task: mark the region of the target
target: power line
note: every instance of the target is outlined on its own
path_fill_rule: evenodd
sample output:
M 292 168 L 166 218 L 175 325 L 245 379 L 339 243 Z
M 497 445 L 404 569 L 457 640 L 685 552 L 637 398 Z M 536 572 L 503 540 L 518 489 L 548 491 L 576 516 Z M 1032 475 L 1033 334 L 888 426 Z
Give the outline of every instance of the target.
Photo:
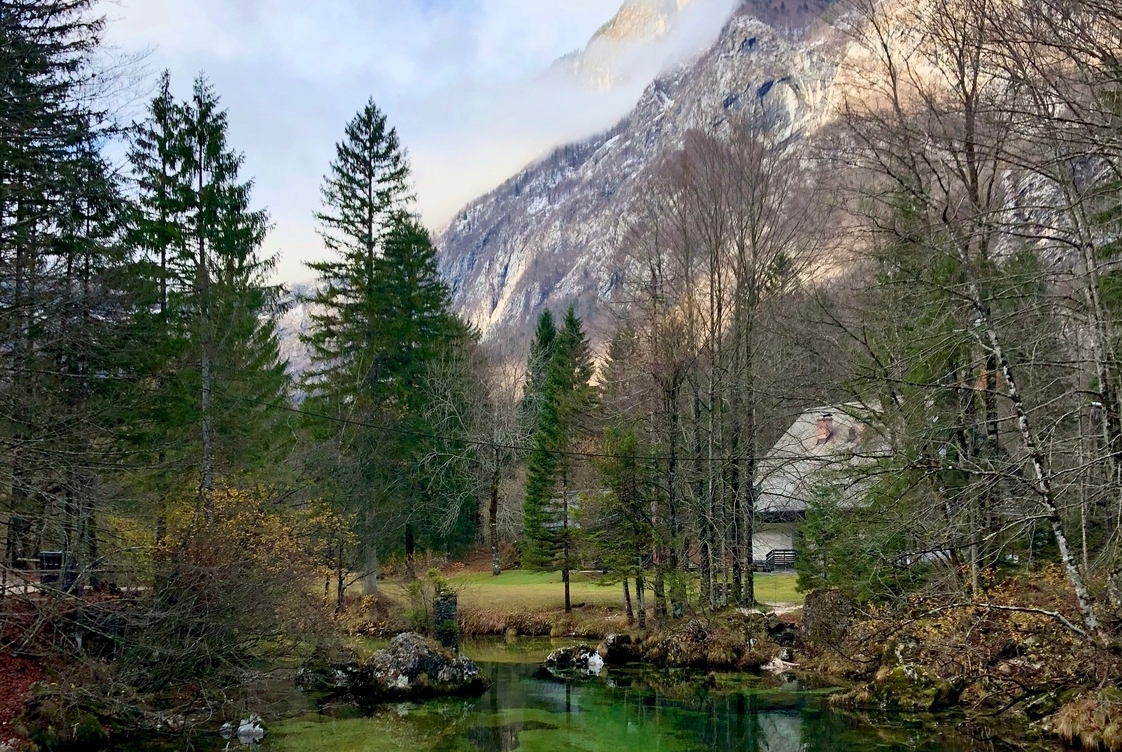
M 273 403 L 240 396 L 235 398 L 269 408 L 304 416 L 331 421 L 339 424 L 374 429 L 416 438 L 456 441 L 472 446 L 528 453 L 536 448 L 530 445 L 496 442 L 487 440 L 445 436 L 429 432 L 410 431 L 405 429 L 323 414 L 284 404 Z M 629 459 L 640 461 L 660 462 L 665 461 L 726 463 L 749 459 L 745 456 L 736 458 L 680 455 L 676 456 L 662 455 L 624 455 L 585 451 L 546 449 L 548 453 L 558 456 L 591 459 Z M 754 457 L 754 462 L 764 458 Z

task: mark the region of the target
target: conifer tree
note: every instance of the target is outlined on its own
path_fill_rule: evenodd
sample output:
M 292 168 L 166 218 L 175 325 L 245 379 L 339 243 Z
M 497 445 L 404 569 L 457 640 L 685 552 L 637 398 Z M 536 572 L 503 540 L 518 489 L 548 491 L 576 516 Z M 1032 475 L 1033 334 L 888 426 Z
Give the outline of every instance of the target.
M 313 369 L 307 385 L 310 393 L 358 400 L 361 396 L 361 385 L 373 367 L 364 350 L 375 333 L 372 325 L 379 316 L 379 282 L 376 267 L 384 249 L 384 240 L 398 217 L 409 208 L 412 199 L 409 187 L 409 166 L 395 129 L 388 127 L 385 116 L 372 100 L 346 126 L 344 140 L 336 145 L 336 158 L 332 161 L 321 192 L 324 210 L 316 214 L 321 237 L 332 258 L 308 264 L 318 277 L 317 289 L 310 299 L 314 309 L 312 331 L 305 339 L 313 358 Z
M 534 337 L 530 347 L 527 365 L 527 380 L 519 410 L 520 417 L 526 430 L 531 433 L 537 421 L 542 396 L 557 337 L 557 327 L 552 312 L 548 309 L 544 309 L 539 317 Z
M 108 116 L 95 107 L 87 92 L 101 80 L 92 63 L 104 22 L 90 14 L 92 1 L 70 0 L 63 2 L 0 2 L 0 205 L 0 403 L 0 506 L 7 526 L 5 558 L 10 565 L 34 553 L 34 545 L 58 546 L 79 558 L 79 566 L 96 554 L 95 508 L 103 469 L 117 462 L 111 428 L 116 418 L 104 374 L 111 369 L 118 323 L 121 318 L 119 276 L 122 258 L 118 234 L 121 198 L 115 177 L 98 150 L 112 129 Z
M 372 100 L 347 124 L 344 140 L 339 143 L 322 191 L 324 210 L 317 214 L 320 234 L 332 258 L 308 265 L 319 277 L 317 290 L 312 297 L 312 328 L 304 340 L 312 352 L 313 368 L 305 383 L 313 438 L 332 446 L 331 454 L 316 453 L 316 474 L 326 478 L 320 492 L 358 519 L 364 592 L 377 592 L 378 545 L 404 531 L 410 545 L 416 538 L 414 524 L 425 534 L 440 535 L 430 522 L 443 516 L 432 512 L 441 504 L 420 472 L 421 460 L 430 450 L 432 430 L 424 424 L 424 379 L 433 361 L 468 334 L 466 329 L 448 310 L 450 293 L 437 272 L 434 249 L 427 232 L 407 211 L 411 203 L 408 162 L 397 136 Z
M 260 467 L 268 458 L 278 418 L 275 406 L 287 398 L 286 368 L 280 357 L 275 322 L 279 290 L 266 282 L 275 261 L 259 251 L 269 223 L 265 211 L 251 209 L 252 181 L 241 181 L 242 155 L 228 147 L 227 118 L 214 91 L 202 77 L 196 80 L 190 100 L 174 102 L 166 75 L 130 153 L 138 193 L 131 235 L 143 260 L 137 268 L 148 273 L 140 282 L 138 326 L 148 326 L 156 344 L 154 358 L 140 367 L 159 376 L 156 391 L 149 396 L 157 407 L 146 415 L 154 450 L 181 475 L 188 472 L 196 476 L 205 517 L 211 516 L 210 499 L 217 475 Z M 190 448 L 185 457 L 169 456 L 165 451 L 178 442 Z
M 569 571 L 571 566 L 572 532 L 569 498 L 571 465 L 570 456 L 579 434 L 581 420 L 587 413 L 592 401 L 590 349 L 574 307 L 570 306 L 553 339 L 548 332 L 550 321 L 543 316 L 535 346 L 551 342 L 552 353 L 538 400 L 537 418 L 530 452 L 523 515 L 524 532 L 523 566 L 529 569 L 547 569 L 560 565 L 565 583 L 567 609 L 569 604 Z

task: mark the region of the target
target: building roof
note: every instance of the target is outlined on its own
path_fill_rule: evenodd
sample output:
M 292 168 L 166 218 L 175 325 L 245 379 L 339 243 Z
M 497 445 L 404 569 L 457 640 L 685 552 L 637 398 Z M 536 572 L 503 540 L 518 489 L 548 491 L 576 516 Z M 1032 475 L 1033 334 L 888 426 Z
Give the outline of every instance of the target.
M 867 405 L 848 404 L 844 405 L 815 407 L 802 413 L 761 461 L 758 468 L 760 483 L 755 508 L 756 514 L 765 517 L 796 517 L 805 513 L 808 503 L 823 485 L 843 480 L 839 471 L 870 459 L 873 454 L 870 450 L 871 436 L 866 435 L 866 426 L 859 416 L 875 409 Z M 855 497 L 856 493 L 851 486 L 849 496 Z

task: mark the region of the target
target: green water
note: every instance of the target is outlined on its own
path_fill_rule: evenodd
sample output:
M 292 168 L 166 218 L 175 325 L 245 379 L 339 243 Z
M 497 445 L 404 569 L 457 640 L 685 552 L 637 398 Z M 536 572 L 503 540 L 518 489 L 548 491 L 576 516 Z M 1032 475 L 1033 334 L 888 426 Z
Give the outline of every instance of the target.
M 826 711 L 824 693 L 807 691 L 794 682 L 766 684 L 766 679 L 723 677 L 715 688 L 679 675 L 648 671 L 610 671 L 592 682 L 563 682 L 541 676 L 536 663 L 487 661 L 479 666 L 495 682 L 491 690 L 477 700 L 395 705 L 363 718 L 332 711 L 274 725 L 266 749 L 284 752 L 572 752 L 692 752 L 696 751 L 803 752 L 855 752 L 862 750 L 929 752 L 999 751 L 1013 748 L 995 740 L 982 741 L 959 733 L 955 718 L 927 719 L 874 718 Z M 507 657 L 491 646 L 480 657 Z M 520 648 L 511 656 L 524 662 L 530 651 Z

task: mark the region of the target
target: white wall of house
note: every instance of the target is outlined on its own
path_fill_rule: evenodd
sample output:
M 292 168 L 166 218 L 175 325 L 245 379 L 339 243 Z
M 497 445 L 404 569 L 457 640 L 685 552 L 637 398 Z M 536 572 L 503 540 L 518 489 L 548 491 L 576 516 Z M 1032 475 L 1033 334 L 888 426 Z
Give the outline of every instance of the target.
M 797 527 L 796 523 L 757 523 L 753 532 L 753 560 L 762 562 L 770 551 L 778 549 L 795 549 L 794 545 Z

